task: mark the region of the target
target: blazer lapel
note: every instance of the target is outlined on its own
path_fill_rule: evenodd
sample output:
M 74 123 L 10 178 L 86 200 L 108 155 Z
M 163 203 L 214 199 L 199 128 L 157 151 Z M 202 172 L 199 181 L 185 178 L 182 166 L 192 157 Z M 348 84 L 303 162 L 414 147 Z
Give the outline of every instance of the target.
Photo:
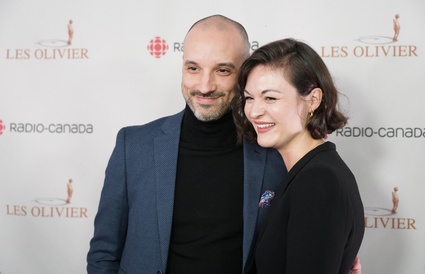
M 158 214 L 158 228 L 161 251 L 162 262 L 165 269 L 168 257 L 168 253 L 173 217 L 174 193 L 179 141 L 180 135 L 180 128 L 183 112 L 180 112 L 179 114 L 172 116 L 166 120 L 162 128 L 164 134 L 155 137 L 154 146 L 155 175 L 156 181 L 156 206 Z
M 306 164 L 310 162 L 310 160 L 323 151 L 331 149 L 335 149 L 335 145 L 333 143 L 329 142 L 325 142 L 325 143 L 310 151 L 299 160 L 292 168 L 286 177 L 282 187 L 276 195 L 277 196 L 282 197 L 292 182 L 294 178 L 301 170 Z
M 246 142 L 244 142 L 244 187 L 243 222 L 243 265 L 245 268 L 245 265 L 251 255 L 250 252 L 253 242 L 258 215 L 258 204 L 262 189 L 263 176 L 266 163 L 266 150 L 262 149 L 259 149 L 258 145 Z

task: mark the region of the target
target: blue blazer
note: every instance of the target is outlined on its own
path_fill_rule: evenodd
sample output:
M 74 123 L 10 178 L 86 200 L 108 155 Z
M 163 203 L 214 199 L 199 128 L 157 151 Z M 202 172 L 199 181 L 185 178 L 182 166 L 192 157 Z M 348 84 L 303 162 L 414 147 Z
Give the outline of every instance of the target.
M 108 163 L 105 179 L 95 223 L 94 235 L 90 243 L 90 248 L 87 258 L 87 270 L 89 274 L 128 273 L 165 273 L 172 226 L 175 182 L 181 124 L 183 115 L 183 111 L 172 116 L 162 118 L 144 125 L 123 128 L 118 133 L 115 147 Z M 260 197 L 267 189 L 276 192 L 286 172 L 281 156 L 276 150 L 262 148 L 256 144 L 244 142 L 244 193 L 243 216 L 243 274 L 252 259 L 254 246 L 259 231 L 263 226 L 267 207 L 259 208 Z

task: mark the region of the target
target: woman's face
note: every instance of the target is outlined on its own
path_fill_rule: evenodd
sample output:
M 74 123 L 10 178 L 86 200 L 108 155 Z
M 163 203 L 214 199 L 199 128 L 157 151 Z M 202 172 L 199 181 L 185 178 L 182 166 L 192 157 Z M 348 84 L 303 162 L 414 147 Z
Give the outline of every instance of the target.
M 265 147 L 273 147 L 277 149 L 287 148 L 299 141 L 304 135 L 309 133 L 306 129 L 307 118 L 309 111 L 307 101 L 300 97 L 295 87 L 290 84 L 285 78 L 282 70 L 271 69 L 260 65 L 254 68 L 248 76 L 244 94 L 246 101 L 244 110 L 246 116 L 256 130 L 259 145 Z

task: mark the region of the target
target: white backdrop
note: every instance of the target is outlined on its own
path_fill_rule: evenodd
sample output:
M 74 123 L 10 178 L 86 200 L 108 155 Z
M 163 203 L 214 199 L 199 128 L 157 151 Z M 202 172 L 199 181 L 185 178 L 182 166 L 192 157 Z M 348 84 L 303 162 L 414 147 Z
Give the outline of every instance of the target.
M 107 161 L 113 148 L 117 131 L 124 126 L 144 123 L 165 115 L 173 114 L 185 106 L 180 92 L 182 42 L 187 29 L 198 19 L 218 12 L 240 22 L 247 28 L 253 49 L 270 41 L 287 37 L 301 39 L 317 50 L 329 67 L 341 92 L 345 95 L 343 104 L 350 117 L 348 127 L 330 137 L 357 177 L 366 212 L 366 234 L 359 254 L 364 274 L 395 273 L 412 274 L 425 273 L 424 193 L 423 168 L 425 129 L 424 109 L 420 104 L 425 101 L 425 4 L 424 0 L 292 1 L 228 1 L 219 0 L 208 3 L 200 1 L 115 1 L 87 0 L 60 1 L 0 0 L 0 274 L 28 274 L 85 273 L 85 262 Z M 399 205 L 396 213 L 392 213 L 391 191 L 398 186 Z M 400 33 L 397 41 L 393 41 L 393 17 L 399 13 Z M 65 203 L 68 179 L 73 179 L 73 195 L 70 203 Z M 74 32 L 72 44 L 67 46 L 68 35 L 67 26 L 71 18 Z

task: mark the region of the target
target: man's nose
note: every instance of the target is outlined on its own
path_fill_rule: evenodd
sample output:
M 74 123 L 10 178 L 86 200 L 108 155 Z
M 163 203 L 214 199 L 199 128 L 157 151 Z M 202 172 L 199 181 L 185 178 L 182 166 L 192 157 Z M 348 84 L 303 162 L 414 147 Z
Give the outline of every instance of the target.
M 212 73 L 208 72 L 204 72 L 201 77 L 200 80 L 199 87 L 199 91 L 205 94 L 216 90 L 216 81 L 215 77 Z

